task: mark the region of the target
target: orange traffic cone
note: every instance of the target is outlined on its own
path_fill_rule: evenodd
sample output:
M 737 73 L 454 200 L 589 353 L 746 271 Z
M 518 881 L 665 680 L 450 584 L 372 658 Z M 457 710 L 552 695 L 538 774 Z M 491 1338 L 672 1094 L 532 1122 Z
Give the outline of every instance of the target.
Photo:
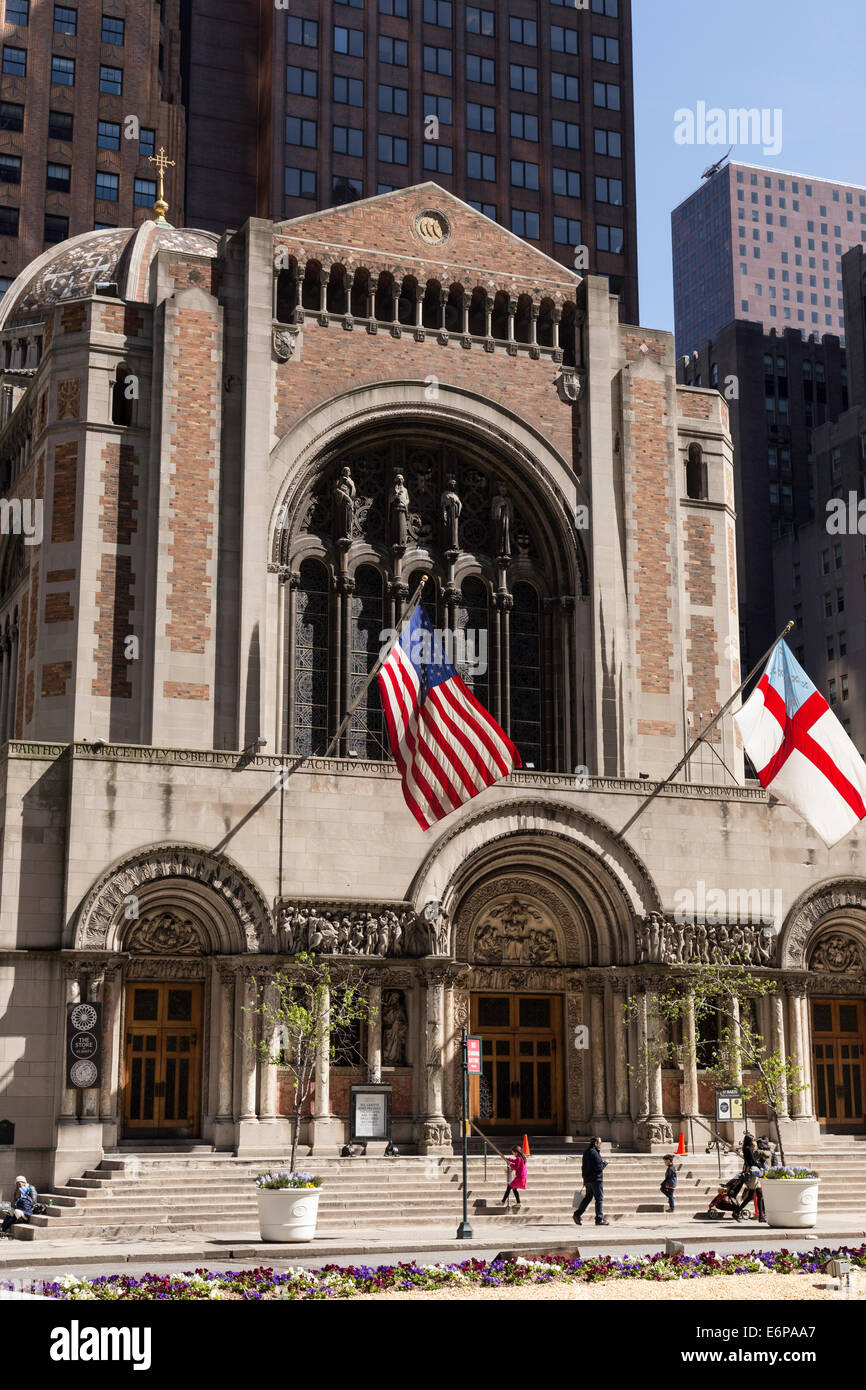
M 676 1152 L 676 1156 L 686 1156 L 686 1151 L 683 1132 L 680 1132 L 678 1146 Z
M 530 1149 L 528 1141 L 528 1137 L 525 1133 L 523 1137 L 522 1150 L 525 1158 L 528 1158 L 530 1155 Z

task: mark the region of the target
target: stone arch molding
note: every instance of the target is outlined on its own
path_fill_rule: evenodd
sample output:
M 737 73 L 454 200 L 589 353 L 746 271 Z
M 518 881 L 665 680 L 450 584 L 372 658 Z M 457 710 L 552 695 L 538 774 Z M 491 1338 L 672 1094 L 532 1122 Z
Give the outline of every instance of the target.
M 804 893 L 792 907 L 782 928 L 780 958 L 781 968 L 806 970 L 820 938 L 825 940 L 830 932 L 837 934 L 841 932 L 859 943 L 862 957 L 866 960 L 866 879 L 853 878 L 842 880 L 831 880 L 816 886 Z
M 172 909 L 193 920 L 205 953 L 233 954 L 272 951 L 277 949 L 272 916 L 263 895 L 250 878 L 229 857 L 188 844 L 155 845 L 128 855 L 109 867 L 91 887 L 76 917 L 72 941 L 76 949 L 119 950 L 136 941 L 137 919 L 128 917 L 126 911 L 130 895 L 137 897 L 138 919 Z

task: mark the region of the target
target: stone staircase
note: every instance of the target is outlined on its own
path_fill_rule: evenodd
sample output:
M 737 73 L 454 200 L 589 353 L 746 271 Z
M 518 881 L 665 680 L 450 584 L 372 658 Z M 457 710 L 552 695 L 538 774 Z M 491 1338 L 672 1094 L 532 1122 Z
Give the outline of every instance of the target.
M 133 1240 L 163 1235 L 255 1238 L 258 1231 L 255 1176 L 271 1167 L 286 1167 L 286 1154 L 246 1160 L 196 1147 L 185 1152 L 116 1153 L 54 1193 L 40 1193 L 40 1200 L 52 1203 L 49 1214 L 14 1227 L 16 1239 Z M 459 1154 L 449 1157 L 303 1158 L 303 1165 L 324 1177 L 318 1231 L 328 1237 L 354 1236 L 438 1225 L 455 1227 L 462 1213 L 461 1188 L 462 1161 Z M 488 1155 L 486 1179 L 483 1158 L 474 1154 L 468 1161 L 471 1219 L 477 1233 L 489 1226 L 539 1223 L 559 1224 L 570 1221 L 572 1192 L 580 1185 L 582 1144 L 570 1152 L 533 1152 L 521 1211 L 506 1214 L 500 1203 L 506 1179 L 503 1161 Z M 850 1215 L 866 1220 L 866 1141 L 844 1139 L 824 1144 L 819 1151 L 788 1153 L 788 1161 L 816 1166 L 822 1177 L 820 1210 L 823 1217 Z M 610 1161 L 605 1175 L 606 1213 L 612 1222 L 665 1211 L 666 1203 L 658 1188 L 665 1168 L 658 1156 L 602 1152 Z M 678 1159 L 677 1213 L 685 1219 L 705 1210 L 719 1183 L 716 1156 L 700 1153 Z M 723 1177 L 737 1172 L 738 1159 L 728 1157 Z

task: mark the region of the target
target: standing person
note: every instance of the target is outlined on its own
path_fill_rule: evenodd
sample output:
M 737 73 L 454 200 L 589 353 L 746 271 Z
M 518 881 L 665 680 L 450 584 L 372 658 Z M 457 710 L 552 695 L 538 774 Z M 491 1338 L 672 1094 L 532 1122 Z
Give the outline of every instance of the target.
M 666 1168 L 665 1175 L 661 1184 L 661 1191 L 667 1197 L 669 1205 L 669 1211 L 673 1212 L 675 1208 L 675 1191 L 678 1181 L 678 1177 L 674 1162 L 674 1157 L 668 1154 L 663 1157 Z
M 610 1225 L 603 1213 L 604 1192 L 603 1187 L 603 1172 L 608 1163 L 601 1158 L 600 1150 L 602 1141 L 601 1136 L 595 1136 L 582 1156 L 582 1176 L 586 1194 L 573 1214 L 573 1219 L 576 1225 L 582 1225 L 582 1215 L 591 1201 L 595 1199 L 595 1225 Z
M 512 1171 L 502 1200 L 508 1209 L 510 1195 L 513 1191 L 516 1200 L 517 1208 L 521 1205 L 519 1192 L 526 1189 L 526 1178 L 527 1164 L 521 1148 L 515 1144 L 512 1150 L 512 1155 L 507 1161 Z
M 11 1209 L 4 1217 L 0 1231 L 3 1235 L 17 1220 L 28 1220 L 33 1211 L 36 1200 L 36 1191 L 22 1174 L 16 1178 L 16 1183 L 12 1199 Z M 22 1214 L 16 1217 L 16 1213 Z
M 743 1171 L 746 1176 L 746 1184 L 745 1195 L 739 1209 L 734 1215 L 735 1220 L 739 1220 L 742 1213 L 750 1201 L 755 1200 L 756 1212 L 759 1222 L 766 1222 L 763 1194 L 760 1180 L 764 1166 L 754 1138 L 750 1133 L 745 1133 L 743 1141 Z

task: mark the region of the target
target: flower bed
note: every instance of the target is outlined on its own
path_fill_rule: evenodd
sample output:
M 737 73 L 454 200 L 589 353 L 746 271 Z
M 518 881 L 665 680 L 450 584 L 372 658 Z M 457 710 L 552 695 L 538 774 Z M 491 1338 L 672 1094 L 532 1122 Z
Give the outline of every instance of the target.
M 46 1296 L 67 1300 L 297 1300 L 345 1298 L 390 1290 L 407 1291 L 469 1286 L 477 1288 L 570 1282 L 595 1283 L 634 1278 L 654 1282 L 743 1275 L 764 1271 L 788 1275 L 819 1273 L 828 1259 L 846 1255 L 855 1267 L 866 1269 L 866 1243 L 857 1248 L 819 1248 L 800 1253 L 785 1249 L 720 1255 L 711 1250 L 694 1255 L 659 1255 L 618 1259 L 608 1256 L 567 1261 L 553 1255 L 533 1260 L 518 1258 L 506 1261 L 467 1260 L 460 1263 L 431 1265 L 328 1266 L 316 1272 L 296 1267 L 281 1271 L 263 1267 L 240 1271 L 213 1272 L 201 1268 L 180 1274 L 132 1276 L 110 1275 L 84 1279 L 70 1274 L 40 1288 Z

